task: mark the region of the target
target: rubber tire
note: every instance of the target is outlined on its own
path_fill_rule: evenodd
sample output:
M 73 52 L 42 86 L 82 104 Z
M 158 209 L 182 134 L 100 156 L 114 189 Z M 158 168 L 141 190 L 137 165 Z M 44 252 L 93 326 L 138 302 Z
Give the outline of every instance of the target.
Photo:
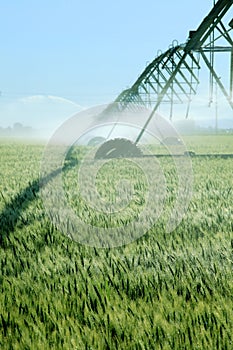
M 115 139 L 109 140 L 102 144 L 96 152 L 95 157 L 95 159 L 103 159 L 118 158 L 122 158 L 141 157 L 143 154 L 141 150 L 136 146 L 136 144 L 131 141 L 127 139 L 121 138 L 117 138 Z

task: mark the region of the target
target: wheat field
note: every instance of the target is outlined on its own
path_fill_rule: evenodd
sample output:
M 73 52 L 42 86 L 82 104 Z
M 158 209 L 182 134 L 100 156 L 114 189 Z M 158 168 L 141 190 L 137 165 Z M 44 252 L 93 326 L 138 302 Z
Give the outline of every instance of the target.
M 73 241 L 53 224 L 46 212 L 40 194 L 40 168 L 44 145 L 1 139 L 0 148 L 0 265 L 0 348 L 4 350 L 62 349 L 93 350 L 121 349 L 134 350 L 233 349 L 233 177 L 233 162 L 231 157 L 191 157 L 194 181 L 191 200 L 186 215 L 174 231 L 167 233 L 165 228 L 166 214 L 162 215 L 156 223 L 142 236 L 126 245 L 112 248 L 97 248 Z M 137 212 L 144 204 L 143 195 L 147 187 L 142 174 L 128 170 L 130 177 L 140 179 L 134 182 L 134 187 L 137 191 L 133 202 L 126 212 L 115 214 L 107 221 L 92 209 L 87 210 L 74 189 L 76 168 L 67 166 L 63 172 L 64 186 L 68 202 L 83 219 L 97 226 L 117 225 L 120 219 L 124 224 L 128 219 L 129 212 Z M 186 136 L 187 147 L 198 154 L 219 153 L 233 153 L 233 135 Z M 164 205 L 173 205 L 175 196 L 176 176 L 170 162 L 161 159 L 166 180 L 167 194 Z M 108 200 L 114 197 L 114 191 L 105 191 L 116 174 L 116 168 L 110 166 L 105 180 L 97 183 L 100 191 Z

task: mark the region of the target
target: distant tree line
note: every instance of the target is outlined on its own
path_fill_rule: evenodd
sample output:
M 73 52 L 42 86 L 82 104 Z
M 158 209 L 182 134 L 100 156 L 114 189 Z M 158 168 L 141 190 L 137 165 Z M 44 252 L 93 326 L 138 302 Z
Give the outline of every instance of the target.
M 5 127 L 7 128 L 0 127 L 0 136 L 29 136 L 35 133 L 35 131 L 32 127 L 28 126 L 25 126 L 18 122 L 14 124 L 13 127 L 7 126 L 9 127 Z

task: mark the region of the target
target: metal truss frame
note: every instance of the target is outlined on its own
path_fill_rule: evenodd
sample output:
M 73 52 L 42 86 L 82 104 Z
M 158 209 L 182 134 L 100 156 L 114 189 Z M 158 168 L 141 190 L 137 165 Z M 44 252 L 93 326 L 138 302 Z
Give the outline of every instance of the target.
M 187 105 L 185 117 L 188 117 L 190 105 L 192 98 L 196 93 L 199 82 L 199 71 L 201 67 L 201 61 L 204 62 L 209 72 L 210 103 L 212 99 L 214 83 L 217 84 L 233 110 L 233 39 L 231 35 L 233 28 L 233 18 L 228 24 L 224 23 L 225 18 L 227 13 L 233 4 L 233 0 L 218 0 L 209 13 L 201 23 L 197 29 L 189 32 L 189 36 L 185 44 L 179 45 L 175 40 L 167 51 L 158 55 L 145 69 L 136 81 L 130 88 L 123 91 L 116 99 L 113 104 L 108 106 L 105 112 L 109 113 L 116 104 L 119 111 L 127 109 L 137 109 L 137 107 L 144 106 L 153 110 L 138 136 L 135 143 L 139 142 L 147 126 L 162 102 L 170 104 L 170 119 L 172 119 L 173 113 L 173 105 L 179 103 L 186 103 Z M 228 75 L 229 77 L 229 87 L 224 86 L 215 68 L 215 55 L 219 53 L 230 56 L 230 62 Z

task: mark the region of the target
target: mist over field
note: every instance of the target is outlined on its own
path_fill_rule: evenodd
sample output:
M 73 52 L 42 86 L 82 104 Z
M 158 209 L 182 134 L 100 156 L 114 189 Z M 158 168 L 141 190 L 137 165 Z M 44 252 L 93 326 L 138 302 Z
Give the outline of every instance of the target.
M 0 350 L 233 350 L 233 35 L 233 0 L 158 1 L 152 0 L 85 1 L 63 0 L 17 1 L 1 1 L 0 8 L 1 51 L 0 82 Z

